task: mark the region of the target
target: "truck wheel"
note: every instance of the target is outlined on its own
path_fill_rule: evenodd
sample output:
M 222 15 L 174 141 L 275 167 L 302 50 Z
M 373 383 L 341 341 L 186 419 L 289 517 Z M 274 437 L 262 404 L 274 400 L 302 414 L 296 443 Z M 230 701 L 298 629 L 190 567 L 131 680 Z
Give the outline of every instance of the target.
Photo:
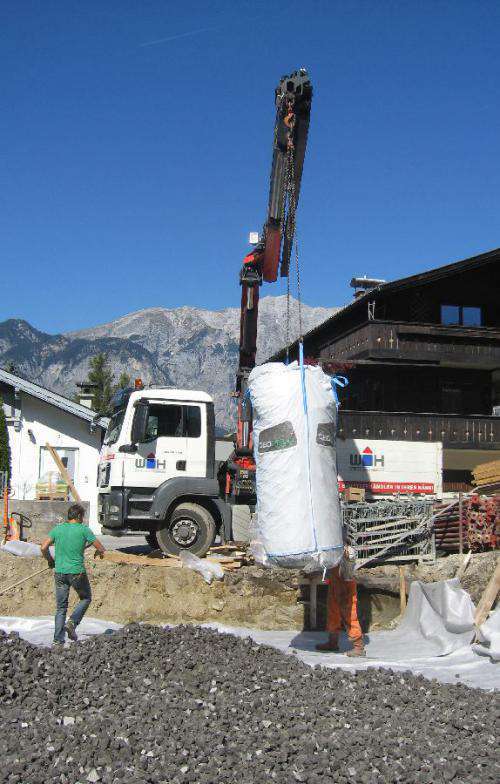
M 199 504 L 185 502 L 176 507 L 164 526 L 157 531 L 158 544 L 164 553 L 177 556 L 182 550 L 186 550 L 200 557 L 204 556 L 214 541 L 216 529 L 215 521 L 209 511 Z
M 160 547 L 158 540 L 156 531 L 150 531 L 145 537 L 147 543 L 153 550 L 157 550 L 161 548 Z

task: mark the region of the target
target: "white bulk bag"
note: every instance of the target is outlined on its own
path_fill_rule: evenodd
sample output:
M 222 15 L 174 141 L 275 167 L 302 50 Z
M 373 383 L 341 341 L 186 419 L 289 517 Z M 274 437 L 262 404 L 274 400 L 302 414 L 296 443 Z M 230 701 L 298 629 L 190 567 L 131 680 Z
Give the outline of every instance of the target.
M 338 491 L 335 440 L 337 406 L 330 379 L 319 367 L 294 364 L 268 363 L 253 369 L 249 377 L 249 393 L 253 409 L 253 431 L 257 489 L 258 533 L 268 560 L 277 565 L 290 568 L 331 568 L 340 562 L 343 550 L 341 512 Z

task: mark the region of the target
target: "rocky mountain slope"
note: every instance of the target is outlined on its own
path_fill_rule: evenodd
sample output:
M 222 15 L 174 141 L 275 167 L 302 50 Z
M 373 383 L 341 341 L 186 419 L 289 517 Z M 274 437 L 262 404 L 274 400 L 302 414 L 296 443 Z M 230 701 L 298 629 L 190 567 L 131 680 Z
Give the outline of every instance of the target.
M 12 361 L 20 375 L 71 397 L 75 394 L 75 383 L 86 378 L 90 358 L 100 352 L 106 352 L 116 378 L 123 369 L 133 377 L 140 377 L 146 382 L 207 391 L 214 397 L 218 429 L 224 429 L 231 421 L 229 392 L 233 387 L 238 354 L 239 326 L 239 308 L 230 308 L 220 311 L 212 311 L 185 306 L 173 309 L 157 307 L 145 309 L 95 327 L 59 335 L 52 335 L 38 331 L 24 320 L 10 319 L 0 324 L 0 367 Z M 260 301 L 258 360 L 262 361 L 286 343 L 286 297 L 268 297 Z M 308 331 L 334 313 L 338 308 L 318 308 L 302 305 L 303 331 Z M 297 333 L 297 303 L 292 300 L 292 339 Z

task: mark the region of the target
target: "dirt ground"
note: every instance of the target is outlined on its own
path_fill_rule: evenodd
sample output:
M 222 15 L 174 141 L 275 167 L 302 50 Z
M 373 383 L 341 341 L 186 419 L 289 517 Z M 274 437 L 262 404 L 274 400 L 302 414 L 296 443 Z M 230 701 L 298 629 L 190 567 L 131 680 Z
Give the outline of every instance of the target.
M 230 625 L 264 629 L 303 629 L 307 624 L 307 611 L 298 584 L 298 573 L 284 570 L 268 570 L 255 566 L 248 566 L 225 576 L 224 580 L 207 585 L 200 575 L 188 569 L 155 567 L 141 567 L 89 559 L 87 568 L 93 591 L 93 601 L 88 615 L 120 623 L 143 621 L 155 623 L 194 623 L 217 622 Z M 360 613 L 365 630 L 387 627 L 399 615 L 399 570 L 394 565 L 359 571 Z M 38 616 L 52 614 L 54 610 L 53 580 L 51 572 L 45 572 L 0 597 L 0 615 Z M 497 553 L 474 554 L 462 583 L 477 602 L 494 568 Z M 41 558 L 25 559 L 0 552 L 0 590 L 44 567 Z M 436 566 L 407 567 L 409 577 L 429 582 L 454 576 L 460 563 L 458 555 L 439 560 Z

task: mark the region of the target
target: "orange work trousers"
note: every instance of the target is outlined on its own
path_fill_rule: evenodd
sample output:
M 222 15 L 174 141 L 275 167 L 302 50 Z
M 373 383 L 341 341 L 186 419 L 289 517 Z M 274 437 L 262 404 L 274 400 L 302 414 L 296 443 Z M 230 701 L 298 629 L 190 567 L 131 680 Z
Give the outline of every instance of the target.
M 346 580 L 340 574 L 340 567 L 338 566 L 330 570 L 327 603 L 327 619 L 326 630 L 331 633 L 339 633 L 344 626 L 350 640 L 354 641 L 363 637 L 357 613 L 357 592 L 355 580 Z

